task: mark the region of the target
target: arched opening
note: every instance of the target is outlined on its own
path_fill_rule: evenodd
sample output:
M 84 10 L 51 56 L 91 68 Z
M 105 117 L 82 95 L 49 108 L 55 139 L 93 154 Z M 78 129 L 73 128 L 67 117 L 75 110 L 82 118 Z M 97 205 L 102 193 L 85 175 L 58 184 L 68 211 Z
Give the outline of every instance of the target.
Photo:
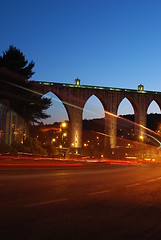
M 117 115 L 122 116 L 132 114 L 134 114 L 134 110 L 132 105 L 128 99 L 126 98 L 124 98 L 120 103 L 118 108 Z
M 153 100 L 150 104 L 147 110 L 147 128 L 148 128 L 156 132 L 159 132 L 160 134 L 161 130 L 161 124 L 160 126 L 161 118 L 161 111 L 158 104 L 157 105 L 156 101 Z
M 56 122 L 60 122 L 69 121 L 68 115 L 66 110 L 63 104 L 59 98 L 53 93 L 51 92 L 49 92 L 46 94 L 42 96 L 48 98 L 52 99 L 52 105 L 47 109 L 46 113 L 50 115 L 51 117 L 44 120 L 43 121 L 44 124 L 54 124 Z
M 51 116 L 50 117 L 41 121 L 40 125 L 38 126 L 37 130 L 34 134 L 34 138 L 35 137 L 42 142 L 48 153 L 49 154 L 53 156 L 65 157 L 65 153 L 68 147 L 69 143 L 69 138 L 68 140 L 69 133 L 68 128 L 69 130 L 69 119 L 68 114 L 65 107 L 62 102 L 54 93 L 50 92 L 49 92 L 42 96 L 48 98 L 50 98 L 52 102 L 51 106 L 46 110 L 46 113 Z
M 87 120 L 91 119 L 104 118 L 105 116 L 104 109 L 102 104 L 100 100 L 94 95 L 92 95 L 87 101 L 84 107 L 83 112 L 83 119 L 89 119 Z
M 134 122 L 135 118 L 134 109 L 130 101 L 126 98 L 124 98 L 120 103 L 118 108 L 117 115 L 119 115 L 119 117 L 117 119 L 117 145 L 118 147 L 131 148 L 133 147 L 134 133 Z
M 97 157 L 101 158 L 101 154 L 103 157 L 104 141 L 104 135 L 103 135 L 105 127 L 105 115 L 103 106 L 100 100 L 94 95 L 92 95 L 87 101 L 84 107 L 83 112 L 83 128 L 82 141 L 83 148 L 82 146 L 83 155 L 87 157 Z
M 147 114 L 160 114 L 161 112 L 161 111 L 158 104 L 157 105 L 156 101 L 153 100 L 150 104 L 147 110 Z

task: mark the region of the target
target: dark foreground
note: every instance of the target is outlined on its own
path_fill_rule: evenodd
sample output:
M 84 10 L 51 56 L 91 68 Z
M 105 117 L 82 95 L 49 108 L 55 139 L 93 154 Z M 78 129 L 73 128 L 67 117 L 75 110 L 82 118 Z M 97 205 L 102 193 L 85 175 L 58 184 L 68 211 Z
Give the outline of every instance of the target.
M 5 240 L 33 240 L 37 239 L 42 240 L 50 239 L 59 240 L 69 239 L 78 240 L 95 239 L 100 240 L 104 239 L 129 240 L 149 239 L 150 240 L 161 239 L 161 166 L 155 165 L 121 166 L 105 165 L 101 166 L 96 164 L 95 166 L 66 167 L 60 167 L 46 168 L 42 167 L 0 168 L 0 239 Z

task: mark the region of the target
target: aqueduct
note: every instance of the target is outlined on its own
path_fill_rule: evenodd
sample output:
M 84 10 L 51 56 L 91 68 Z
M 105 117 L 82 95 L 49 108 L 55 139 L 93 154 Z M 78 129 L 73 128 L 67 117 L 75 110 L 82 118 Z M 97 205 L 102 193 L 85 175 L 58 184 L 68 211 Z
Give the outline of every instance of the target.
M 110 144 L 111 148 L 116 148 L 116 138 L 117 122 L 116 118 L 117 112 L 119 105 L 124 98 L 127 98 L 133 106 L 135 117 L 135 122 L 146 128 L 147 110 L 150 104 L 154 100 L 157 104 L 161 110 L 161 92 L 145 91 L 143 85 L 139 85 L 137 90 L 127 89 L 123 89 L 106 87 L 96 86 L 80 85 L 80 80 L 76 79 L 74 84 L 70 84 L 50 82 L 42 82 L 32 81 L 32 89 L 42 94 L 43 95 L 49 92 L 53 93 L 61 100 L 64 105 L 68 115 L 70 124 L 70 144 L 71 148 L 76 149 L 80 149 L 82 146 L 82 115 L 84 106 L 87 100 L 94 94 L 100 101 L 104 107 L 106 124 L 105 125 L 105 131 L 110 137 Z M 140 127 L 140 131 L 144 131 L 144 128 Z

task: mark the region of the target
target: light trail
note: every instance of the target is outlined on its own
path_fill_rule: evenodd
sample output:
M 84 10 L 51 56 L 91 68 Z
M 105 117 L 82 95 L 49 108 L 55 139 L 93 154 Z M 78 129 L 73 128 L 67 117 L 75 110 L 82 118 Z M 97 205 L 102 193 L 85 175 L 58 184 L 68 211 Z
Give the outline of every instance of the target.
M 132 124 L 139 127 L 140 129 L 140 127 L 146 130 L 155 134 L 156 135 L 160 135 L 158 134 L 152 130 L 138 123 L 132 121 L 128 119 L 122 117 L 114 114 L 107 111 L 105 111 L 105 115 L 106 114 L 113 117 L 118 118 L 122 120 Z
M 11 85 L 24 90 L 38 95 L 42 97 L 45 95 L 39 92 L 35 91 L 34 91 L 30 89 L 20 86 L 16 84 L 15 84 L 5 81 L 5 83 L 7 83 Z M 63 104 L 69 106 L 83 111 L 83 110 L 87 112 L 95 115 L 98 116 L 97 113 L 93 112 L 89 110 L 87 110 L 76 105 L 71 103 L 69 103 L 65 101 L 62 101 L 61 99 L 61 101 Z M 45 97 L 48 98 L 57 102 L 60 102 L 60 101 L 59 99 L 53 98 L 55 97 L 49 98 L 51 97 Z
M 157 149 L 160 149 L 161 147 L 161 143 L 158 139 L 151 135 L 146 133 L 143 134 L 150 137 L 153 139 L 160 145 Z
M 114 114 L 109 112 L 105 111 L 105 115 L 106 114 L 113 117 L 118 118 L 129 123 L 134 125 L 147 131 L 154 134 L 155 135 L 160 137 L 160 135 L 152 130 L 142 125 L 137 123 L 130 120 Z M 159 145 L 160 146 L 156 149 L 160 149 L 161 147 L 161 142 L 155 137 L 147 133 L 143 132 L 143 135 L 149 136 L 150 137 L 156 141 Z M 138 130 L 137 130 L 138 132 L 140 131 Z
M 153 131 L 154 130 L 149 129 L 146 127 L 142 125 L 137 123 L 124 118 L 113 113 L 106 111 L 104 111 L 104 113 L 110 116 L 121 119 L 124 121 L 128 122 L 144 129 L 153 133 L 158 134 Z M 16 84 L 11 83 L 6 81 L 2 81 L 11 85 L 22 89 L 36 94 L 42 97 L 45 95 L 39 92 L 35 91 L 34 91 L 30 89 L 20 86 Z M 87 111 L 89 113 L 97 115 L 96 113 L 89 110 L 85 110 L 85 109 L 78 106 L 74 104 L 66 102 L 67 101 L 63 101 L 61 100 L 64 104 L 78 109 Z M 49 99 L 53 99 L 55 101 L 59 102 L 59 100 L 53 97 Z
M 135 183 L 130 185 L 124 186 L 127 188 L 138 186 L 141 184 L 139 183 Z
M 52 200 L 51 200 L 40 202 L 35 203 L 23 206 L 27 208 L 41 206 L 51 204 L 53 204 L 63 202 L 69 200 L 65 198 L 60 199 Z
M 110 192 L 112 190 L 106 189 L 108 190 L 104 190 L 96 192 L 89 193 L 86 195 L 90 196 L 94 195 L 98 195 Z

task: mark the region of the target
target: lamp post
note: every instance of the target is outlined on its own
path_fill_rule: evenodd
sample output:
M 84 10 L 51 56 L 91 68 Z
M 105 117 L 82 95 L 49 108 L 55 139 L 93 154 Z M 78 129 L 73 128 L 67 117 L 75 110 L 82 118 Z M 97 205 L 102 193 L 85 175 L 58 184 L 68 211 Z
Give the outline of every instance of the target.
M 68 136 L 67 135 L 67 133 L 63 133 L 62 136 L 62 146 L 64 143 L 64 137 Z
M 139 137 L 139 138 L 141 142 L 141 157 L 143 160 L 144 156 L 144 150 L 143 152 L 144 144 L 144 137 L 142 133 Z
M 64 133 L 63 130 L 67 125 L 67 123 L 66 122 L 62 122 L 60 125 L 60 143 L 59 147 L 60 151 L 60 157 L 61 155 L 61 154 L 63 146 L 63 138 L 67 136 L 67 133 Z
M 66 122 L 62 122 L 64 123 L 61 123 L 60 128 L 60 144 L 63 145 L 63 135 L 64 137 L 67 136 L 67 133 L 63 133 L 63 127 L 64 129 L 67 125 Z

